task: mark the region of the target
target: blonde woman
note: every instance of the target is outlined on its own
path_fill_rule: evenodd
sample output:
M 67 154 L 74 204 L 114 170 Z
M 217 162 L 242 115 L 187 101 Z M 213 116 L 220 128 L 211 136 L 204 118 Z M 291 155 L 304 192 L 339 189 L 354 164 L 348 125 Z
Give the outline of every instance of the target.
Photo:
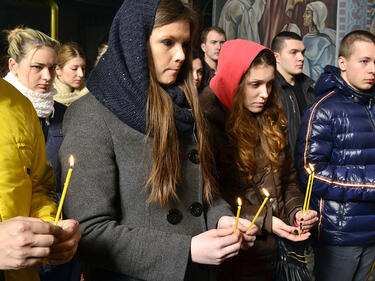
M 55 71 L 57 60 L 57 52 L 61 44 L 39 31 L 29 28 L 16 28 L 7 32 L 9 45 L 8 51 L 9 61 L 9 73 L 3 78 L 11 84 L 31 101 L 38 115 L 45 139 L 48 159 L 54 169 L 57 185 L 56 190 L 60 193 L 60 164 L 58 160 L 58 151 L 62 142 L 62 122 L 66 107 L 62 104 L 54 101 L 56 91 L 53 85 L 55 77 Z
M 28 216 L 48 221 L 53 221 L 55 217 L 57 208 L 53 191 L 56 187 L 52 169 L 45 158 L 45 138 L 48 146 L 48 137 L 51 133 L 51 128 L 61 122 L 62 118 L 59 114 L 59 107 L 54 103 L 53 98 L 55 91 L 52 86 L 55 75 L 55 68 L 59 43 L 41 32 L 28 28 L 16 28 L 8 32 L 8 38 L 9 46 L 8 50 L 10 71 L 4 79 L 30 100 L 40 120 L 33 113 L 23 118 L 14 118 L 7 116 L 10 120 L 6 123 L 8 127 L 11 119 L 16 125 L 7 130 L 3 131 L 2 140 L 7 138 L 12 140 L 5 143 L 1 155 L 4 159 L 1 163 L 8 162 L 2 172 L 8 176 L 2 176 L 2 190 L 3 194 L 0 198 L 1 209 L 0 213 L 2 221 L 18 216 Z M 49 263 L 60 264 L 69 261 L 73 256 L 77 248 L 80 237 L 77 220 L 63 220 L 58 223 L 62 230 L 61 234 L 56 236 L 54 245 L 49 249 L 51 256 L 47 259 Z M 35 267 L 18 271 L 5 271 L 5 280 L 40 280 Z M 8 107 L 13 106 L 17 110 L 13 102 L 9 102 Z M 2 100 L 6 101 L 6 96 L 2 94 Z M 42 125 L 43 132 L 39 126 Z M 13 137 L 8 136 L 15 133 Z M 40 122 L 35 124 L 35 120 Z M 50 153 L 46 155 L 52 157 Z
M 78 44 L 74 42 L 70 42 L 62 45 L 58 52 L 56 71 L 57 76 L 54 83 L 57 93 L 54 97 L 54 100 L 65 105 L 66 106 L 70 106 L 71 103 L 88 93 L 88 90 L 85 85 L 84 81 L 86 70 L 86 61 L 85 56 L 82 50 Z

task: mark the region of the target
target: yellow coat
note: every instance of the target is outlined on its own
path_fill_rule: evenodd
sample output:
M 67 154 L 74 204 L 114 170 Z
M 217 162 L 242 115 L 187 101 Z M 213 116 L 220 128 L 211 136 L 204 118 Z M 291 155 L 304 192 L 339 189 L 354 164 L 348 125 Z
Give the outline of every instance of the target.
M 55 188 L 55 181 L 53 171 L 46 157 L 44 136 L 37 115 L 31 102 L 8 83 L 0 78 L 0 167 L 0 222 L 18 216 L 22 216 L 40 218 L 46 221 L 53 221 L 56 213 L 56 205 L 53 191 Z M 36 268 L 30 268 L 16 271 L 4 271 L 5 281 L 30 281 L 39 280 Z

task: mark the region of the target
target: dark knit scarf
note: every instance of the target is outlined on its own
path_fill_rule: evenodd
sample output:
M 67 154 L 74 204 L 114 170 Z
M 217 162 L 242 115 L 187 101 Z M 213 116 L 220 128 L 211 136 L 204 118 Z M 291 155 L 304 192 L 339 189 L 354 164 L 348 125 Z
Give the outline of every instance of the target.
M 146 107 L 149 85 L 149 77 L 147 53 L 147 41 L 152 31 L 156 10 L 160 0 L 125 0 L 115 17 L 111 27 L 109 36 L 108 49 L 99 62 L 95 69 L 93 69 L 87 83 L 87 87 L 96 98 L 122 121 L 139 132 L 146 133 Z M 194 120 L 185 98 L 184 94 L 180 88 L 171 86 L 165 89 L 171 97 L 175 105 L 174 112 L 176 126 L 179 133 L 183 133 L 193 127 Z

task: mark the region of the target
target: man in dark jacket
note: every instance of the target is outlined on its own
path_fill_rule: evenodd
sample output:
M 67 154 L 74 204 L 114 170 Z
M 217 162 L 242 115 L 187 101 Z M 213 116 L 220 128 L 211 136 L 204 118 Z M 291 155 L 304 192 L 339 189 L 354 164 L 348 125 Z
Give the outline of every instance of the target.
M 329 280 L 352 281 L 366 280 L 375 257 L 375 108 L 373 104 L 375 100 L 375 36 L 367 31 L 353 31 L 345 36 L 342 41 L 339 52 L 339 69 L 328 65 L 315 86 L 316 101 L 306 109 L 301 126 L 301 130 L 297 141 L 296 150 L 297 169 L 300 181 L 306 186 L 308 176 L 305 170 L 309 163 L 315 166 L 315 179 L 312 185 L 311 209 L 318 211 L 319 219 L 318 226 L 314 234 L 315 266 L 316 280 L 323 281 Z
M 275 54 L 277 65 L 277 73 L 276 78 L 280 88 L 280 93 L 281 101 L 285 109 L 287 115 L 289 131 L 289 141 L 291 148 L 292 156 L 294 156 L 294 150 L 303 113 L 308 104 L 312 102 L 314 98 L 313 90 L 312 86 L 314 82 L 311 78 L 302 73 L 304 62 L 304 55 L 305 47 L 300 36 L 297 34 L 292 32 L 284 31 L 275 36 L 272 42 L 272 49 Z
M 204 89 L 209 83 L 211 79 L 216 73 L 218 59 L 220 51 L 226 39 L 225 33 L 223 29 L 219 27 L 208 27 L 203 30 L 201 34 L 201 48 L 204 54 L 204 72 L 205 74 L 203 78 L 201 88 Z

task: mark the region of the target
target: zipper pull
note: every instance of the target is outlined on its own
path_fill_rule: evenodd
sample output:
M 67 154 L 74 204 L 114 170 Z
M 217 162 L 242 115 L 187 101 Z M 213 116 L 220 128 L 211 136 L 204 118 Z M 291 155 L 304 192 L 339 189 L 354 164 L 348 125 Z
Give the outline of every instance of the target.
M 369 103 L 369 108 L 371 111 L 372 108 L 373 98 L 370 98 Z

